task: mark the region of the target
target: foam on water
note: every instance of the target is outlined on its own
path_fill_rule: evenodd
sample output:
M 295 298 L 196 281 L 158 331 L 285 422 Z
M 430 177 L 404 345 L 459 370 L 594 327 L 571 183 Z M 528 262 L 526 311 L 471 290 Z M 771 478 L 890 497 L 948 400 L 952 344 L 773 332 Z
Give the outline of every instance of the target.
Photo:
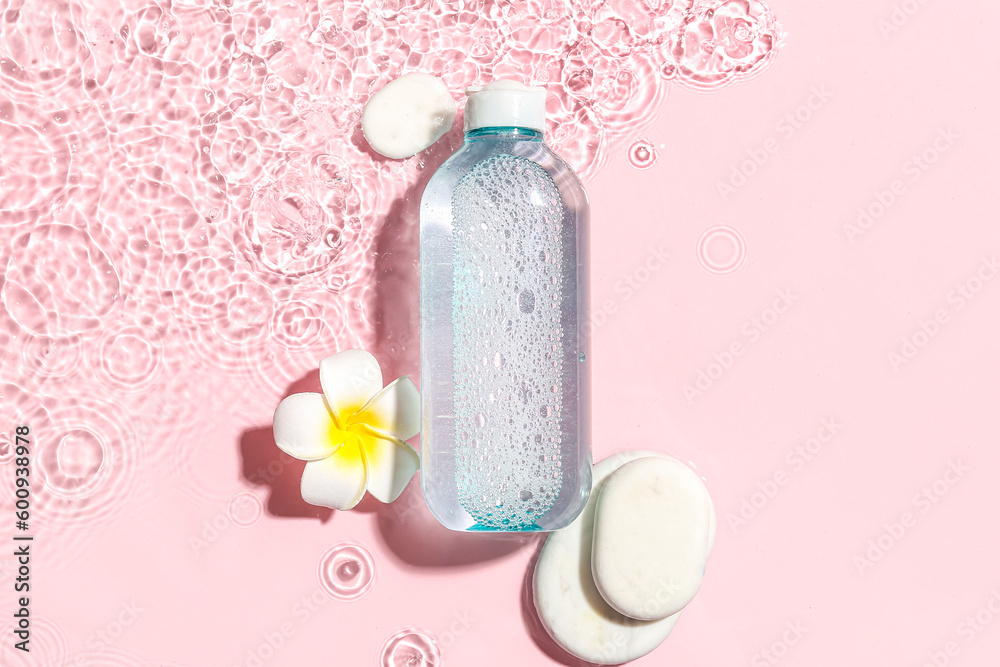
M 499 155 L 476 164 L 455 188 L 452 203 L 455 239 L 453 308 L 455 417 L 457 482 L 460 502 L 482 527 L 505 528 L 531 525 L 553 505 L 561 487 L 562 403 L 565 345 L 575 345 L 575 340 L 566 340 L 563 324 L 565 273 L 562 244 L 565 209 L 554 181 L 543 169 L 531 161 L 508 155 Z

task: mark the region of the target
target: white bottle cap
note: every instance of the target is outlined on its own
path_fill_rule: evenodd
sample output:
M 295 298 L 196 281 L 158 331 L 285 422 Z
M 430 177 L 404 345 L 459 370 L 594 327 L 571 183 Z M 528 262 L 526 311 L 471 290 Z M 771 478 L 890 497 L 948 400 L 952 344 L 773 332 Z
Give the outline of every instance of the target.
M 481 88 L 466 88 L 467 99 L 464 115 L 464 127 L 465 131 L 488 127 L 518 127 L 544 131 L 546 95 L 545 88 L 527 86 L 515 81 L 507 80 L 495 80 Z

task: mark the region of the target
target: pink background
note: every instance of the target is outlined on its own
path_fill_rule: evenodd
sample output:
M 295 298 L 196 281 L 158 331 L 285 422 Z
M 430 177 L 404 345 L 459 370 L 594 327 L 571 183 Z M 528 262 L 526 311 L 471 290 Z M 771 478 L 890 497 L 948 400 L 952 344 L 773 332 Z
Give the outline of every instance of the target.
M 997 405 L 1000 243 L 996 152 L 1000 139 L 994 36 L 1000 13 L 995 3 L 842 3 L 835 6 L 775 1 L 770 5 L 788 37 L 760 75 L 708 93 L 640 77 L 659 92 L 634 124 L 604 122 L 600 154 L 582 171 L 593 205 L 594 459 L 625 449 L 654 448 L 689 462 L 703 475 L 716 504 L 719 532 L 702 589 L 664 645 L 634 665 L 900 664 L 982 666 L 1000 655 L 1000 539 L 991 511 L 1000 505 Z M 290 117 L 321 135 L 325 124 L 357 122 L 331 93 L 323 114 L 299 105 L 266 71 L 309 78 L 274 53 L 248 67 L 265 102 L 246 119 L 273 119 L 251 142 L 236 120 L 218 119 L 217 131 L 183 119 L 223 107 L 200 93 L 197 68 L 171 70 L 169 48 L 209 67 L 219 42 L 194 38 L 164 47 L 165 74 L 181 100 L 173 115 L 132 95 L 145 120 L 130 126 L 114 96 L 86 93 L 88 76 L 109 91 L 147 16 L 139 6 L 95 13 L 51 4 L 90 35 L 90 59 L 67 57 L 57 65 L 76 73 L 75 93 L 37 78 L 32 89 L 5 63 L 0 97 L 4 311 L 2 324 L 0 538 L 8 540 L 13 520 L 12 427 L 30 423 L 34 449 L 31 655 L 12 650 L 14 560 L 5 546 L 0 557 L 0 657 L 3 665 L 254 665 L 372 665 L 386 639 L 403 628 L 419 627 L 438 642 L 445 665 L 579 665 L 551 646 L 531 615 L 524 583 L 538 542 L 451 534 L 431 522 L 414 481 L 396 505 L 366 500 L 352 512 L 317 511 L 294 499 L 302 464 L 281 458 L 268 431 L 273 409 L 283 395 L 315 386 L 318 359 L 340 348 L 366 346 L 381 358 L 387 379 L 417 371 L 415 334 L 415 205 L 423 180 L 451 149 L 447 142 L 402 165 L 373 159 L 360 143 L 318 152 L 342 155 L 360 175 L 338 206 L 355 207 L 361 223 L 341 220 L 346 273 L 316 268 L 325 256 L 257 252 L 247 217 L 274 181 L 295 179 L 273 166 L 297 164 L 281 141 L 303 141 Z M 325 551 L 345 541 L 364 545 L 375 559 L 375 583 L 359 600 L 341 601 L 325 595 L 317 568 Z M 273 25 L 259 18 L 277 9 L 219 5 L 237 33 L 306 32 L 325 14 L 315 7 Z M 629 164 L 629 149 L 639 139 L 654 147 L 655 161 L 643 170 Z M 172 39 L 166 8 L 151 20 L 162 40 Z M 0 60 L 20 49 L 8 26 L 0 44 Z M 89 101 L 117 112 L 74 113 Z M 110 27 L 107 54 L 99 45 L 100 20 Z M 107 119 L 107 131 L 80 121 L 84 117 Z M 50 169 L 48 151 L 71 166 Z M 221 195 L 212 173 L 231 181 Z M 699 245 L 708 229 L 728 228 Z M 860 208 L 874 217 L 857 227 Z

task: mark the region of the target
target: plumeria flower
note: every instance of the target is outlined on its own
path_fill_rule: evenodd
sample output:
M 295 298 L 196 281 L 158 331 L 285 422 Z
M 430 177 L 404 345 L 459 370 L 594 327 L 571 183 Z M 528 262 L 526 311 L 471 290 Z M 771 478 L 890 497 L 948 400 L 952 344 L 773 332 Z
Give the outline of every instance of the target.
M 338 353 L 320 362 L 320 380 L 323 393 L 298 393 L 281 400 L 274 414 L 273 431 L 277 446 L 289 455 L 307 462 L 301 481 L 301 495 L 310 504 L 344 510 L 352 508 L 362 499 L 366 490 L 379 500 L 388 503 L 396 499 L 419 467 L 419 455 L 405 441 L 420 431 L 420 403 L 418 391 L 407 375 L 384 387 L 381 370 L 374 356 L 363 350 L 352 349 Z

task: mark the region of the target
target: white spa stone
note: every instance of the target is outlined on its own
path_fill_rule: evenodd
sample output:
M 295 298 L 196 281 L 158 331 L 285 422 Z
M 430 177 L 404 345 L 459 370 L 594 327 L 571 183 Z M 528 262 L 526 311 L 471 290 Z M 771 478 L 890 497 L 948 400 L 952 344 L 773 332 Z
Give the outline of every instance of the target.
M 443 136 L 452 126 L 456 112 L 456 105 L 445 85 L 440 79 L 425 73 L 413 72 L 402 76 L 386 84 L 370 98 L 364 108 L 361 121 L 363 134 L 370 145 L 375 151 L 387 157 L 397 159 L 409 157 L 427 148 Z
M 712 540 L 714 516 L 709 495 L 702 481 L 691 468 L 673 459 L 650 457 L 632 461 L 622 466 L 608 477 L 598 498 L 594 520 L 592 571 L 595 582 L 603 598 L 616 610 L 629 617 L 649 621 L 664 619 L 677 613 L 691 601 L 700 587 Z
M 662 454 L 651 451 L 631 451 L 613 455 L 596 464 L 593 470 L 593 490 L 588 503 L 578 518 L 567 527 L 548 536 L 538 557 L 533 576 L 533 598 L 541 622 L 554 641 L 571 654 L 595 664 L 618 664 L 636 659 L 652 651 L 668 636 L 678 619 L 679 613 L 659 621 L 641 621 L 621 615 L 603 599 L 593 579 L 591 564 L 592 538 L 595 510 L 604 482 L 613 471 L 631 461 L 644 457 L 667 458 Z

